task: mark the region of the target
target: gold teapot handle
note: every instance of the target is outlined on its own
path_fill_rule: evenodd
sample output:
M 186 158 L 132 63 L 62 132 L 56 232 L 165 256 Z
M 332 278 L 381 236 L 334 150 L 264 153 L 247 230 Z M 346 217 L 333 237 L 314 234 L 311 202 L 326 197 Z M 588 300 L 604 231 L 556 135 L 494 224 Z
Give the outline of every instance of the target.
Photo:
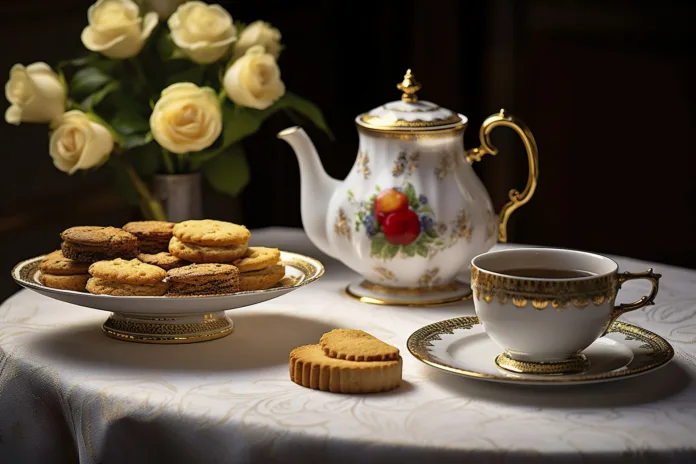
M 498 151 L 491 142 L 490 135 L 493 129 L 499 126 L 509 127 L 515 130 L 522 140 L 528 156 L 529 170 L 527 184 L 521 193 L 516 189 L 510 190 L 509 195 L 510 201 L 503 206 L 499 214 L 499 223 L 498 240 L 502 242 L 507 242 L 507 222 L 513 211 L 527 203 L 532 196 L 536 188 L 538 180 L 538 149 L 533 135 L 527 126 L 520 120 L 506 113 L 502 108 L 499 113 L 493 114 L 486 119 L 481 126 L 479 134 L 481 145 L 480 147 L 467 150 L 467 162 L 480 161 L 485 154 L 496 155 Z

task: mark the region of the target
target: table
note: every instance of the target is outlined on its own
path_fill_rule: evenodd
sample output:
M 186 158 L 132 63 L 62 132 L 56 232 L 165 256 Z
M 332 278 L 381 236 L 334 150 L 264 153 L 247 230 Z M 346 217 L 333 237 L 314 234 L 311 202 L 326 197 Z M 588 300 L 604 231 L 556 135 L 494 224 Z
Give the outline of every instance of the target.
M 99 329 L 108 314 L 55 301 L 26 290 L 19 291 L 0 306 L 0 463 L 96 463 L 349 462 L 353 463 L 412 462 L 558 462 L 630 461 L 635 462 L 696 462 L 696 271 L 617 258 L 622 269 L 637 271 L 652 266 L 663 275 L 657 305 L 625 315 L 624 319 L 654 331 L 673 343 L 676 358 L 661 370 L 637 378 L 604 384 L 558 388 L 509 386 L 456 377 L 419 363 L 406 349 L 406 339 L 415 329 L 437 320 L 474 314 L 472 301 L 451 307 L 427 308 L 380 307 L 360 303 L 343 294 L 344 286 L 358 275 L 318 252 L 300 230 L 272 228 L 253 232 L 253 242 L 316 256 L 326 264 L 326 275 L 317 283 L 261 305 L 228 312 L 235 322 L 234 334 L 219 340 L 193 345 L 142 345 L 109 339 Z M 321 334 L 336 327 L 359 327 L 400 348 L 404 361 L 402 386 L 394 392 L 374 395 L 339 395 L 305 389 L 288 380 L 288 353 L 296 346 L 317 342 Z M 625 285 L 621 299 L 633 300 L 647 290 L 645 281 Z

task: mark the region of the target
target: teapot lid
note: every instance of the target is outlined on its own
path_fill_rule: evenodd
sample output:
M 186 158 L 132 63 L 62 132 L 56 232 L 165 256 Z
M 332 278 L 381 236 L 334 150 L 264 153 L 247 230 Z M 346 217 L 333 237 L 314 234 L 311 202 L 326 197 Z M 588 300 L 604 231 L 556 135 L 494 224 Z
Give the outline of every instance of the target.
M 467 123 L 466 117 L 428 101 L 419 100 L 417 93 L 422 87 L 409 68 L 402 81 L 395 86 L 403 92 L 400 100 L 390 102 L 358 116 L 355 121 L 359 126 L 378 131 L 422 131 L 439 130 L 460 127 Z

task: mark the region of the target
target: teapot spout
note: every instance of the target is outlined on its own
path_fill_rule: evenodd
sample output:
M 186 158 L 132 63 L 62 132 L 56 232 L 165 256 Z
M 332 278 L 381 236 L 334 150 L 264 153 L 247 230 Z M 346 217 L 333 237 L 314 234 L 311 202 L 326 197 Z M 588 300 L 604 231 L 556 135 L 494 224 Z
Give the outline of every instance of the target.
M 301 215 L 303 226 L 309 238 L 318 249 L 332 257 L 336 257 L 329 244 L 326 223 L 326 216 L 330 200 L 340 181 L 331 177 L 325 172 L 315 147 L 306 132 L 300 126 L 293 126 L 278 133 L 277 137 L 287 142 L 293 149 L 298 159 L 301 181 Z

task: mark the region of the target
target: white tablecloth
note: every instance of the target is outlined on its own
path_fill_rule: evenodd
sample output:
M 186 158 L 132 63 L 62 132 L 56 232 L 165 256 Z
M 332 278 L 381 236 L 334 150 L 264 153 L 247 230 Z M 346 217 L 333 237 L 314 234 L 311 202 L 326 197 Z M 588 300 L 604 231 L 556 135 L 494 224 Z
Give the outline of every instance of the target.
M 193 345 L 142 345 L 109 339 L 99 329 L 106 313 L 54 301 L 23 289 L 0 305 L 0 463 L 108 463 L 349 462 L 362 464 L 388 462 L 510 462 L 564 458 L 564 462 L 630 461 L 635 462 L 696 462 L 696 272 L 667 266 L 617 258 L 623 270 L 638 270 L 651 266 L 664 275 L 656 305 L 623 318 L 664 336 L 676 349 L 675 359 L 663 369 L 637 378 L 603 384 L 557 388 L 502 385 L 457 377 L 424 365 L 407 353 L 406 338 L 419 327 L 441 319 L 474 314 L 472 303 L 429 309 L 371 306 L 352 300 L 343 293 L 344 286 L 358 275 L 316 251 L 300 230 L 270 229 L 254 232 L 252 241 L 315 256 L 324 262 L 327 274 L 316 283 L 270 302 L 228 313 L 235 322 L 234 334 L 222 339 Z M 296 346 L 317 342 L 321 334 L 336 327 L 358 327 L 402 349 L 404 384 L 394 392 L 372 395 L 339 395 L 305 389 L 289 381 L 288 354 Z M 633 300 L 648 289 L 641 283 L 625 285 L 621 300 Z

